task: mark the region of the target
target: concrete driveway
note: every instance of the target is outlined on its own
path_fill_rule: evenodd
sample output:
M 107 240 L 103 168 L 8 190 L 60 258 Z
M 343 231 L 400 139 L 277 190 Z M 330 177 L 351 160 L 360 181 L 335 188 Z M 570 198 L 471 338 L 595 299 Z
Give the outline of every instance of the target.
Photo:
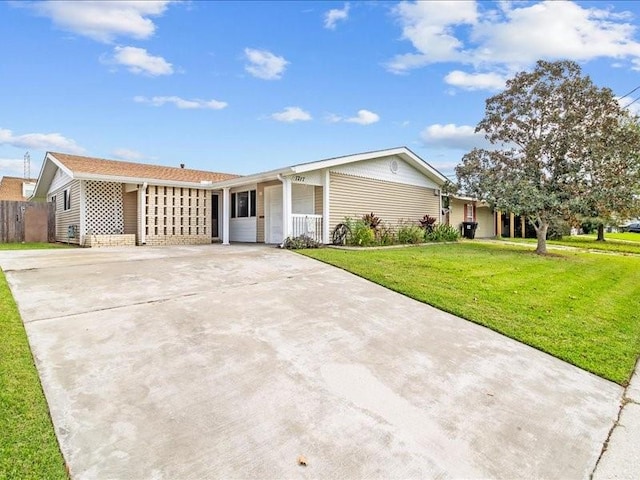
M 56 250 L 0 253 L 0 264 L 5 271 L 23 317 L 62 448 L 74 479 L 194 478 L 587 478 L 591 473 L 618 412 L 621 387 L 491 331 L 402 296 L 347 273 L 289 252 L 263 246 L 211 246 L 193 247 Z M 298 466 L 298 455 L 305 455 L 309 466 Z

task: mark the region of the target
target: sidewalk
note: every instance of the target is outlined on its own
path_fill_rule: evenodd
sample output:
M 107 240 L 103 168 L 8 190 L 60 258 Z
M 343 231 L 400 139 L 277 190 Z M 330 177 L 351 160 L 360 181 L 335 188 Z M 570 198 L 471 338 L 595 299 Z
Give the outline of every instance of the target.
M 623 395 L 622 406 L 618 421 L 612 430 L 606 448 L 598 462 L 592 476 L 592 480 L 617 479 L 640 479 L 640 362 L 639 362 L 628 386 Z

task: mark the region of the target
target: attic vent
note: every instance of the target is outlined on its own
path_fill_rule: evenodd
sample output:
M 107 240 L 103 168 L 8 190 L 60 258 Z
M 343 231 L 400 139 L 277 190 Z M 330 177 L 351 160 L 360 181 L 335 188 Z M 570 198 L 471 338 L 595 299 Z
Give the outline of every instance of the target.
M 393 174 L 397 173 L 398 171 L 399 166 L 397 160 L 392 160 L 390 163 L 390 169 Z

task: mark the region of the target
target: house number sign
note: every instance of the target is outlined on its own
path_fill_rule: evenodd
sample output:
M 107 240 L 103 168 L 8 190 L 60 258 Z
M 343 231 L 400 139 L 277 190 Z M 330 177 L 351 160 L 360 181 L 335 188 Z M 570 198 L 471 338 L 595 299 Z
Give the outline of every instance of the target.
M 304 176 L 296 175 L 293 177 L 293 181 L 298 182 L 305 182 L 306 177 Z

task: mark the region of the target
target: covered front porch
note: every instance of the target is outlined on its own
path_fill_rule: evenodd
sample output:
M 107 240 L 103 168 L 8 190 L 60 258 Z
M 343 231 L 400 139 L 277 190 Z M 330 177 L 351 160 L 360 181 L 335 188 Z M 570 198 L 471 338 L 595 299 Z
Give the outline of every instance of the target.
M 293 238 L 306 235 L 321 243 L 328 243 L 329 237 L 328 224 L 325 220 L 324 212 L 328 211 L 328 186 L 324 184 L 324 179 L 320 172 L 312 172 L 312 175 L 293 175 L 288 177 L 277 175 L 275 179 L 266 178 L 261 181 L 226 187 L 212 193 L 219 198 L 212 203 L 219 203 L 219 238 L 224 245 L 233 242 L 254 242 L 272 244 L 280 244 L 287 238 Z

